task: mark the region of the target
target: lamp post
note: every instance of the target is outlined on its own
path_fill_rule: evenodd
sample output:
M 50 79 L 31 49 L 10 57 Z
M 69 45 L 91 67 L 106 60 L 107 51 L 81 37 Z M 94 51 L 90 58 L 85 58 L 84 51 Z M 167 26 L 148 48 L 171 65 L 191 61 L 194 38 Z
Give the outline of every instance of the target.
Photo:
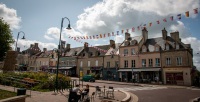
M 61 19 L 60 38 L 59 39 L 58 51 L 57 51 L 57 69 L 56 69 L 56 81 L 55 81 L 55 85 L 57 86 L 55 88 L 56 88 L 56 90 L 58 92 L 58 68 L 59 68 L 59 57 L 60 57 L 60 51 L 62 50 L 60 48 L 61 48 L 61 33 L 62 33 L 62 28 L 63 28 L 63 21 L 64 21 L 64 19 L 67 19 L 69 21 L 68 27 L 66 29 L 70 30 L 72 28 L 70 27 L 70 20 L 67 17 L 62 18 L 62 20 Z M 60 51 L 59 51 L 60 50 Z
M 23 31 L 19 31 L 21 32 L 18 32 L 16 44 L 15 49 L 16 52 L 17 50 L 17 44 L 20 33 L 23 33 L 24 35 L 22 38 L 23 39 L 25 39 L 25 34 Z

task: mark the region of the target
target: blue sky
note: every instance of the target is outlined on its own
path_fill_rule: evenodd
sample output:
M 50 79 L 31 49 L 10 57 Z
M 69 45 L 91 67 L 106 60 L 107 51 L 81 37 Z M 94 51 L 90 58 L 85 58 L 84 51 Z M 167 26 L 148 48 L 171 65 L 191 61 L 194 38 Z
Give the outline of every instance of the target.
M 21 31 L 25 32 L 26 36 L 26 40 L 19 40 L 18 45 L 22 50 L 28 48 L 32 44 L 38 42 L 41 49 L 45 47 L 50 50 L 57 47 L 60 29 L 61 21 L 61 17 L 67 17 L 70 19 L 72 30 L 68 31 L 64 29 L 62 35 L 62 40 L 66 41 L 66 43 L 70 43 L 72 47 L 82 46 L 83 44 L 67 37 L 70 36 L 87 36 L 92 35 L 105 34 L 114 32 L 128 29 L 131 31 L 131 27 L 136 27 L 142 24 L 148 24 L 152 21 L 152 27 L 147 27 L 149 34 L 149 38 L 156 37 L 161 37 L 161 30 L 165 27 L 170 35 L 169 33 L 175 31 L 180 31 L 180 36 L 183 42 L 191 44 L 194 51 L 194 61 L 196 65 L 200 66 L 200 55 L 196 54 L 200 52 L 200 37 L 199 33 L 200 31 L 199 27 L 200 21 L 200 0 L 188 0 L 183 2 L 183 0 L 160 0 L 162 1 L 154 0 L 90 0 L 0 0 L 0 17 L 3 17 L 4 21 L 8 22 L 11 26 L 13 34 L 15 40 L 18 32 Z M 108 44 L 110 39 L 115 40 L 118 44 L 124 40 L 124 36 L 120 34 L 121 35 L 108 38 L 99 39 L 91 40 L 82 40 L 83 42 L 87 42 L 92 45 L 97 45 Z M 141 36 L 141 31 L 136 31 L 131 33 L 131 36 Z M 194 14 L 192 10 L 198 7 L 199 14 Z M 191 12 L 190 13 L 190 17 L 186 18 L 184 13 L 187 11 Z M 177 14 L 182 14 L 182 19 L 180 20 L 176 19 Z M 64 27 L 66 27 L 69 21 L 65 20 L 64 23 Z M 170 16 L 174 16 L 174 21 L 169 20 Z M 163 22 L 163 18 L 167 18 L 167 23 Z M 156 24 L 156 20 L 160 20 L 160 25 Z M 20 34 L 20 39 L 22 36 Z

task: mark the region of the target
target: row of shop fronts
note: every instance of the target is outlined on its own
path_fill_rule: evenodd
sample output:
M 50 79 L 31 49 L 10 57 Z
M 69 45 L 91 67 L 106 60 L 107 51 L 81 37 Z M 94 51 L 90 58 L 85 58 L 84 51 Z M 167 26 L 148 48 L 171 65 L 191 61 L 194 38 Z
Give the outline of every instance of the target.
M 86 74 L 90 74 L 93 73 L 100 76 L 99 77 L 98 79 L 105 80 L 117 81 L 126 82 L 145 83 L 150 83 L 159 82 L 163 84 L 182 85 L 188 85 L 191 83 L 190 78 L 190 70 L 187 69 L 189 68 L 163 68 L 163 70 L 160 68 L 120 68 L 104 68 L 101 66 L 97 67 L 91 67 L 86 70 Z M 76 66 L 66 67 L 59 66 L 59 73 L 65 74 L 65 75 L 73 77 L 78 77 Z M 57 67 L 55 66 L 53 67 L 43 67 L 39 70 L 46 71 L 53 73 L 56 73 Z M 19 68 L 20 71 L 25 71 L 27 70 L 27 66 L 25 65 L 21 66 Z M 82 70 L 84 70 L 83 68 Z

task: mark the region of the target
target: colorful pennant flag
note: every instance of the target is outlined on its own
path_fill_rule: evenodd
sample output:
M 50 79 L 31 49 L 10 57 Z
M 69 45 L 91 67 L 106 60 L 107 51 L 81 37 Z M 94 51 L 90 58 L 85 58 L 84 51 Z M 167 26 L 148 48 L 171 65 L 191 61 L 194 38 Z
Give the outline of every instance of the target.
M 112 32 L 112 36 L 114 36 L 114 32 Z
M 134 26 L 132 29 L 132 32 L 136 31 L 135 30 Z
M 181 18 L 181 14 L 178 14 L 177 17 L 180 21 Z
M 152 22 L 148 24 L 150 25 L 149 26 L 151 27 L 152 26 Z
M 198 14 L 198 8 L 197 8 L 195 9 L 194 10 L 194 14 Z
M 171 15 L 170 20 L 173 21 L 173 16 L 172 17 Z
M 92 36 L 90 36 L 90 39 L 92 39 Z
M 87 35 L 86 37 L 88 39 L 89 39 Z
M 96 35 L 97 40 L 99 37 L 99 35 Z
M 108 37 L 110 37 L 110 33 L 108 33 Z
M 139 29 L 137 30 L 140 30 L 140 26 L 136 27 Z
M 158 19 L 157 24 L 160 24 L 160 21 Z
M 106 36 L 106 34 L 104 34 L 104 39 Z
M 129 29 L 126 29 L 128 34 L 129 30 Z
M 119 31 L 117 31 L 117 35 L 119 35 Z
M 100 38 L 102 38 L 102 34 L 100 34 Z
M 188 17 L 189 17 L 189 11 L 187 11 L 186 13 L 185 11 L 185 16 Z
M 165 22 L 167 22 L 166 18 L 162 20 Z
M 95 35 L 93 35 L 93 39 L 95 39 Z

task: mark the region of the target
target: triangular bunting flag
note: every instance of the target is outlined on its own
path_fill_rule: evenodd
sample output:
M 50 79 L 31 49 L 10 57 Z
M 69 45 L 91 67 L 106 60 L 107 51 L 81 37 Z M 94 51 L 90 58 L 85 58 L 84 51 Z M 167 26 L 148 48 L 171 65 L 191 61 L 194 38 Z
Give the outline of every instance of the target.
M 188 17 L 189 17 L 189 11 L 187 11 L 186 13 L 185 11 L 185 16 Z
M 194 10 L 194 14 L 198 14 L 198 8 L 197 8 L 195 9 Z
M 177 17 L 180 21 L 181 18 L 181 14 L 178 14 Z
M 172 17 L 171 15 L 170 20 L 173 21 L 173 16 Z
M 132 32 L 136 31 L 135 30 L 134 26 L 132 29 Z

